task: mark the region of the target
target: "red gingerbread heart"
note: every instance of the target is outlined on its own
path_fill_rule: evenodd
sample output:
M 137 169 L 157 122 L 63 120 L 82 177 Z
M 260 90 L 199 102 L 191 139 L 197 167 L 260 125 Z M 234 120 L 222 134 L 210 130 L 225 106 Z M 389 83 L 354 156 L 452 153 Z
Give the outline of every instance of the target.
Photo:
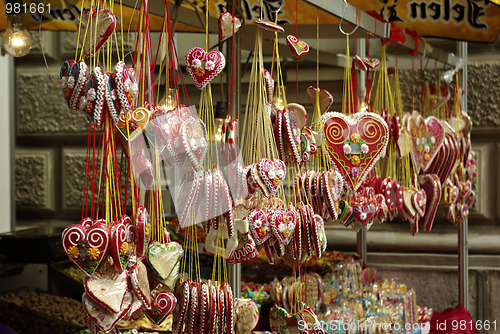
M 415 166 L 416 172 L 422 170 L 424 159 L 425 150 L 424 150 L 427 139 L 427 129 L 423 117 L 419 113 L 415 112 L 411 115 L 407 114 L 406 118 L 407 122 L 407 128 L 410 139 L 412 145 L 411 152 Z
M 140 259 L 145 256 L 148 248 L 149 242 L 151 239 L 151 224 L 147 210 L 143 206 L 139 206 L 136 213 L 135 224 L 135 232 L 134 234 L 135 238 L 136 256 Z
M 309 45 L 305 42 L 299 39 L 292 35 L 288 35 L 286 39 L 287 44 L 290 48 L 297 58 L 301 57 L 305 55 L 309 52 Z
M 166 292 L 154 293 L 153 291 L 153 296 L 151 304 L 151 308 L 146 311 L 146 317 L 150 320 L 155 324 L 161 324 L 174 309 L 177 303 L 176 297 L 170 292 Z
M 323 114 L 328 111 L 333 102 L 333 97 L 327 90 L 323 89 L 318 90 L 317 88 L 311 86 L 307 89 L 306 93 L 309 100 L 313 106 L 316 106 L 318 99 L 319 101 L 319 105 L 321 113 L 322 114 Z
M 89 226 L 85 226 L 81 224 L 72 225 L 65 229 L 62 234 L 62 239 L 63 247 L 68 257 L 72 263 L 86 275 L 91 276 L 95 271 L 108 252 L 110 239 L 110 233 L 109 228 L 100 222 L 96 222 Z
M 444 142 L 445 136 L 445 131 L 441 121 L 434 117 L 430 116 L 425 119 L 427 133 L 426 140 L 424 144 L 423 166 L 424 172 L 429 168 L 437 154 Z
M 389 138 L 389 133 L 387 125 L 383 119 L 377 114 L 368 112 L 364 113 L 357 113 L 350 116 L 335 112 L 331 112 L 322 116 L 326 149 L 334 166 L 341 174 L 350 189 L 357 190 L 359 186 L 385 151 Z
M 418 190 L 420 191 L 415 191 L 415 192 L 412 197 L 412 203 L 414 207 L 420 216 L 423 217 L 425 214 L 426 205 L 427 201 L 427 197 L 425 191 L 423 190 Z
M 419 181 L 422 189 L 425 191 L 427 199 L 426 200 L 426 205 L 425 214 L 422 219 L 423 226 L 425 231 L 429 232 L 431 230 L 433 223 L 441 197 L 441 184 L 438 176 L 434 174 L 428 174 L 421 177 Z
M 293 237 L 293 233 L 295 229 L 296 219 L 297 218 L 295 212 L 291 211 L 276 210 L 273 215 L 271 219 L 271 225 L 273 233 L 277 239 L 281 244 L 286 245 L 291 241 Z
M 115 326 L 119 320 L 123 319 L 131 308 L 134 299 L 132 293 L 127 291 L 123 300 L 121 308 L 117 313 L 110 311 L 106 308 L 96 301 L 86 293 L 83 294 L 82 301 L 82 305 L 84 310 L 91 320 L 104 332 L 110 332 Z
M 286 167 L 283 161 L 278 159 L 269 159 L 265 158 L 260 161 L 258 165 L 258 170 L 260 178 L 264 181 L 265 185 L 271 194 L 275 194 L 283 181 L 286 174 Z
M 225 68 L 225 58 L 221 52 L 214 50 L 207 53 L 204 49 L 197 47 L 189 51 L 186 57 L 186 63 L 188 72 L 194 81 L 197 88 L 201 90 L 203 88 L 216 76 Z
M 111 312 L 116 313 L 120 312 L 128 287 L 128 281 L 127 272 L 123 271 L 121 273 L 112 267 L 110 270 L 95 273 L 92 277 L 87 277 L 84 284 L 85 290 L 90 296 Z
M 120 272 L 125 270 L 127 264 L 130 257 L 134 253 L 133 245 L 134 241 L 133 226 L 131 220 L 128 216 L 124 215 L 119 221 L 112 224 L 110 237 L 111 241 L 110 246 L 110 254 L 116 267 Z
M 114 31 L 116 24 L 116 19 L 113 13 L 107 9 L 94 10 L 87 8 L 82 11 L 80 18 L 80 24 L 79 41 L 83 46 L 83 50 L 86 56 L 89 57 L 97 53 L 102 46 L 108 39 Z
M 249 224 L 249 229 L 257 245 L 260 245 L 267 241 L 271 235 L 271 228 L 270 223 L 268 220 L 268 216 L 262 211 L 258 209 L 254 209 L 248 216 Z

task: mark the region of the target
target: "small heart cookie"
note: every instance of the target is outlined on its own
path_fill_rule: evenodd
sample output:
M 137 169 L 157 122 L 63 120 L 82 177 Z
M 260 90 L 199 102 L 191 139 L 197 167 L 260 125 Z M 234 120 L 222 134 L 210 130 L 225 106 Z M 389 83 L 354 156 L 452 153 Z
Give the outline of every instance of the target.
M 232 15 L 228 12 L 223 12 L 219 17 L 218 23 L 219 29 L 219 41 L 221 42 L 231 37 L 238 31 L 242 24 L 240 19 Z

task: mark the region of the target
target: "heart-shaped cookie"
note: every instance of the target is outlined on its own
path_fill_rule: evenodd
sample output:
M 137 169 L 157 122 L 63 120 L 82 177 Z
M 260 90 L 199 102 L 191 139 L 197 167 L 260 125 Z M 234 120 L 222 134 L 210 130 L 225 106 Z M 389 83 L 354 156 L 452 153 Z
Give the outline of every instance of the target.
M 323 114 L 328 111 L 333 102 L 333 97 L 327 90 L 323 89 L 318 89 L 314 87 L 310 86 L 306 91 L 306 94 L 309 100 L 314 107 L 318 102 L 319 100 L 319 105 L 321 113 L 322 114 Z
M 174 309 L 177 303 L 176 297 L 170 292 L 166 292 L 154 293 L 153 291 L 153 296 L 151 304 L 151 308 L 146 311 L 145 313 L 148 319 L 152 321 L 152 323 L 157 324 L 161 324 Z
M 269 71 L 268 71 L 265 69 L 263 69 L 263 71 L 265 87 L 267 95 L 267 102 L 269 103 L 273 100 L 274 92 L 274 88 L 275 82 Z
M 276 159 L 271 159 L 263 158 L 259 163 L 257 168 L 259 173 L 260 178 L 264 181 L 265 185 L 271 194 L 275 194 L 283 181 L 286 174 L 286 166 L 282 160 Z
M 114 31 L 116 24 L 116 19 L 114 15 L 110 10 L 106 9 L 93 10 L 93 9 L 88 8 L 83 10 L 80 16 L 80 24 L 79 41 L 83 46 L 83 50 L 86 56 L 89 57 L 97 53 L 102 46 L 108 39 Z
M 412 197 L 412 203 L 418 214 L 422 217 L 426 214 L 425 213 L 427 198 L 426 194 L 424 190 L 418 190 L 420 191 L 415 191 L 415 192 Z
M 255 209 L 248 215 L 249 225 L 249 229 L 257 245 L 261 245 L 267 240 L 268 240 L 271 235 L 272 230 L 268 220 L 268 216 L 264 212 L 259 209 Z
M 101 272 L 98 271 L 94 273 L 92 277 L 87 277 L 84 284 L 85 290 L 92 298 L 100 303 L 105 308 L 114 313 L 120 312 L 128 287 L 128 279 L 126 271 L 119 272 L 114 268 L 109 269 L 109 270 Z
M 271 225 L 273 233 L 277 239 L 282 245 L 286 245 L 292 240 L 296 222 L 296 216 L 294 212 L 290 210 L 291 211 L 276 210 L 273 215 L 271 219 Z
M 234 308 L 235 316 L 235 334 L 250 334 L 256 326 L 259 320 L 259 310 L 256 304 L 253 300 L 249 299 L 239 299 L 239 298 L 235 300 Z
M 301 130 L 299 126 L 299 119 L 292 108 L 292 110 L 283 110 L 283 123 L 285 131 L 284 135 L 285 151 L 286 157 L 288 158 L 287 161 L 294 161 L 300 163 L 301 161 L 301 155 L 299 150 L 300 140 L 300 136 Z
M 203 166 L 204 159 L 208 150 L 208 146 L 207 135 L 205 125 L 200 119 L 196 119 L 192 117 L 184 121 L 180 129 L 180 133 L 185 151 L 192 165 L 195 170 L 200 170 Z
M 350 116 L 335 112 L 331 112 L 322 116 L 322 121 L 324 126 L 325 146 L 334 167 L 340 172 L 348 187 L 355 192 L 372 169 L 375 164 L 385 152 L 388 141 L 389 132 L 386 122 L 377 114 L 369 112 L 359 112 Z
M 130 274 L 130 281 L 132 286 L 133 292 L 134 290 L 136 296 L 140 299 L 143 305 L 147 308 L 151 308 L 151 293 L 150 286 L 148 278 L 148 270 L 142 261 L 138 261 L 132 270 Z
M 125 270 L 127 264 L 130 256 L 132 255 L 134 250 L 133 247 L 134 238 L 133 231 L 133 226 L 129 217 L 125 216 L 120 219 L 120 221 L 113 223 L 111 227 L 110 240 L 110 254 L 113 260 L 114 264 L 120 272 Z
M 149 242 L 151 239 L 151 224 L 147 210 L 143 206 L 139 206 L 136 212 L 135 225 L 135 232 L 134 234 L 135 238 L 136 256 L 140 259 L 145 256 L 148 248 Z
M 353 63 L 356 68 L 362 71 L 367 71 L 368 69 L 367 65 L 366 64 L 359 56 L 355 55 L 353 58 Z
M 378 59 L 374 58 L 364 58 L 362 59 L 366 66 L 370 69 L 374 69 L 378 67 L 380 63 L 380 61 Z
M 116 87 L 117 102 L 118 100 L 120 104 L 120 107 L 117 107 L 118 115 L 123 110 L 126 114 L 132 107 L 138 92 L 138 82 L 136 74 L 134 68 L 126 65 L 122 60 L 116 64 L 113 75 Z
M 305 324 L 301 314 L 299 313 L 289 314 L 287 310 L 276 305 L 274 305 L 270 311 L 269 318 L 271 330 L 278 333 L 301 334 L 310 333 L 304 326 L 300 326 L 300 328 L 304 328 L 301 330 L 299 330 L 299 326 L 299 322 Z
M 123 139 L 125 139 L 125 144 L 127 141 L 132 142 L 136 138 L 144 131 L 148 124 L 150 119 L 151 112 L 148 108 L 142 107 L 138 107 L 133 109 L 128 112 L 122 111 L 120 114 L 119 119 L 116 125 Z M 128 143 L 126 146 L 128 147 Z
M 266 30 L 274 32 L 278 32 L 282 33 L 285 31 L 283 27 L 275 23 L 269 21 L 261 20 L 257 20 L 256 19 L 255 24 L 265 29 Z
M 187 280 L 183 282 L 179 282 L 175 291 L 176 298 L 178 302 L 173 312 L 173 319 L 177 319 L 173 323 L 172 328 L 174 333 L 181 333 L 183 329 L 188 311 L 190 302 L 190 286 Z
M 372 222 L 374 217 L 375 209 L 374 205 L 370 203 L 366 203 L 362 204 L 356 204 L 352 205 L 352 215 L 356 220 L 362 227 L 366 227 Z
M 425 214 L 422 219 L 423 226 L 425 231 L 429 232 L 431 230 L 441 196 L 441 186 L 438 175 L 433 174 L 427 174 L 421 177 L 419 181 L 422 189 L 425 191 L 427 199 L 426 204 Z
M 87 80 L 82 92 L 78 107 L 80 111 L 84 112 L 89 119 L 96 123 L 96 125 L 100 126 L 102 119 L 103 108 L 105 104 L 106 96 L 107 74 L 103 74 L 100 67 L 96 67 Z
M 228 12 L 223 12 L 219 17 L 218 23 L 219 31 L 219 41 L 221 42 L 231 37 L 238 31 L 242 24 L 240 19 L 232 15 Z
M 430 109 L 433 111 L 439 108 L 447 102 L 450 98 L 450 93 L 448 89 L 444 86 L 441 86 L 439 89 L 435 86 L 431 84 L 428 85 L 430 95 L 426 96 Z
M 426 142 L 424 143 L 423 170 L 425 171 L 429 168 L 438 152 L 442 146 L 444 142 L 445 137 L 445 133 L 444 128 L 440 120 L 432 116 L 430 116 L 425 119 L 427 134 Z
M 175 242 L 171 242 L 166 244 L 154 243 L 149 246 L 147 258 L 149 263 L 156 274 L 163 280 L 167 280 L 172 273 L 178 271 L 177 267 L 180 265 L 180 259 L 182 258 L 183 254 L 182 246 Z
M 110 233 L 109 228 L 99 221 L 90 226 L 86 226 L 79 224 L 72 225 L 65 229 L 62 234 L 62 241 L 63 247 L 68 257 L 72 263 L 86 275 L 91 276 L 104 258 L 108 252 L 110 240 Z
M 72 60 L 64 62 L 61 68 L 60 75 L 60 81 L 62 89 L 68 105 L 73 113 L 78 111 L 78 109 L 80 100 L 83 90 L 88 79 L 87 70 L 87 65 L 83 60 L 78 62 Z
M 423 166 L 425 150 L 424 150 L 427 140 L 427 130 L 424 119 L 418 112 L 414 112 L 413 114 L 406 116 L 406 121 L 408 134 L 412 145 L 411 152 L 415 166 L 415 170 L 418 172 L 422 170 Z
M 189 51 L 186 57 L 187 70 L 194 81 L 197 88 L 201 90 L 203 88 L 216 76 L 224 69 L 226 63 L 223 55 L 221 52 L 214 50 L 207 53 L 204 49 L 197 47 Z
M 198 282 L 198 299 L 199 303 L 198 314 L 197 330 L 201 333 L 207 333 L 208 331 L 210 316 L 210 305 L 211 289 L 206 281 Z
M 118 322 L 126 316 L 132 305 L 134 299 L 132 293 L 127 291 L 123 300 L 121 308 L 117 313 L 110 311 L 101 304 L 93 299 L 90 295 L 84 292 L 82 299 L 82 305 L 84 310 L 90 319 L 104 332 L 110 332 L 115 326 Z
M 299 58 L 306 55 L 309 51 L 309 45 L 305 42 L 299 39 L 292 35 L 288 35 L 286 39 L 286 43 L 290 48 L 297 58 Z
M 197 202 L 203 191 L 203 181 L 205 176 L 203 171 L 199 171 L 194 173 L 188 173 L 184 176 L 180 186 L 175 203 L 176 203 L 176 211 L 178 215 L 179 223 L 179 228 L 184 228 L 193 223 L 189 218 L 190 213 L 192 213 L 192 217 L 196 217 L 197 211 L 200 206 L 192 204 Z

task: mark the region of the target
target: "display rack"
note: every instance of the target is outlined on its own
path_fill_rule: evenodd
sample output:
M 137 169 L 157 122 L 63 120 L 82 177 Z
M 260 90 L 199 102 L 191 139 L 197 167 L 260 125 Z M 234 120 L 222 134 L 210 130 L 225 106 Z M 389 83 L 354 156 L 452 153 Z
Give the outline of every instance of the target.
M 327 1 L 319 0 L 302 0 L 305 2 L 342 19 L 343 22 L 347 22 L 358 27 L 371 35 L 385 39 L 390 38 L 390 24 L 378 20 L 355 7 L 349 5 L 343 0 L 331 0 Z M 418 56 L 430 58 L 449 66 L 455 68 L 462 58 L 465 64 L 462 70 L 462 86 L 467 93 L 467 42 L 458 42 L 458 57 L 450 53 L 445 52 L 438 48 L 433 47 L 424 41 L 419 39 L 416 40 L 414 36 L 404 33 L 405 37 L 404 41 L 401 45 L 406 48 L 412 50 L 416 50 Z M 466 220 L 460 225 L 458 233 L 458 256 L 459 288 L 458 295 L 460 304 L 468 309 L 468 246 L 467 242 L 468 226 L 468 220 Z M 362 260 L 366 262 L 366 230 L 361 230 L 357 235 L 357 250 Z M 467 94 L 464 92 L 462 100 L 462 110 L 467 112 Z

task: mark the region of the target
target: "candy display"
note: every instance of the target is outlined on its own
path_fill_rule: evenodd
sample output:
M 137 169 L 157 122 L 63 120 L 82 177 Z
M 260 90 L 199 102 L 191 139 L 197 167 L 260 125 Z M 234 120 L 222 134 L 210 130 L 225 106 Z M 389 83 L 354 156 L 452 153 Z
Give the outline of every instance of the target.
M 439 206 L 446 208 L 448 219 L 457 225 L 465 220 L 476 197 L 472 185 L 477 173 L 470 143 L 470 118 L 461 110 L 459 80 L 455 80 L 454 95 L 439 83 L 427 84 L 419 111 L 402 104 L 398 69 L 388 70 L 385 43 L 381 48 L 380 60 L 354 55 L 351 62 L 350 41 L 346 34 L 344 85 L 339 112 L 333 109 L 333 95 L 319 86 L 319 67 L 316 86 L 301 92 L 298 85 L 299 60 L 309 57 L 310 46 L 300 38 L 298 29 L 285 40 L 296 61 L 297 82 L 295 103 L 285 89 L 286 71 L 280 51 L 279 34 L 286 30 L 278 21 L 278 14 L 265 18 L 259 9 L 243 120 L 240 118 L 235 75 L 237 67 L 233 39 L 244 21 L 228 8 L 218 17 L 219 45 L 228 40 L 227 49 L 214 50 L 209 44 L 209 6 L 206 0 L 205 23 L 206 46 L 192 46 L 179 60 L 171 21 L 168 1 L 158 45 L 152 45 L 148 1 L 142 0 L 132 64 L 124 51 L 117 48 L 117 63 L 109 51 L 118 41 L 114 38 L 118 13 L 115 8 L 93 4 L 79 16 L 80 44 L 73 60 L 66 60 L 60 70 L 61 86 L 70 110 L 86 117 L 89 123 L 81 222 L 67 227 L 62 235 L 62 245 L 69 260 L 85 276 L 82 303 L 91 332 L 116 333 L 120 326 L 133 327 L 133 323 L 147 319 L 152 326 L 171 327 L 172 333 L 249 333 L 260 325 L 259 307 L 271 299 L 275 304 L 269 308 L 269 329 L 278 333 L 413 333 L 413 327 L 429 320 L 427 314 L 419 315 L 414 292 L 396 281 L 374 282 L 375 270 L 365 267 L 354 257 L 328 251 L 327 226 L 337 224 L 357 230 L 368 230 L 373 224 L 397 219 L 409 222 L 413 235 L 421 229 L 430 232 Z M 281 266 L 288 276 L 258 288 L 249 283 L 243 289 L 243 299 L 235 297 L 229 281 L 229 264 Z M 226 115 L 216 123 L 211 83 L 226 71 L 227 100 Z M 171 224 L 165 219 L 164 198 L 167 186 L 178 218 Z M 188 73 L 200 94 L 199 104 L 191 103 L 183 78 Z M 356 68 L 368 76 L 373 68 L 379 68 L 372 76 L 373 88 L 357 80 Z M 314 107 L 310 111 L 298 101 L 303 92 Z M 266 36 L 272 36 L 273 49 L 265 50 Z M 272 52 L 272 64 L 264 63 L 264 54 Z

